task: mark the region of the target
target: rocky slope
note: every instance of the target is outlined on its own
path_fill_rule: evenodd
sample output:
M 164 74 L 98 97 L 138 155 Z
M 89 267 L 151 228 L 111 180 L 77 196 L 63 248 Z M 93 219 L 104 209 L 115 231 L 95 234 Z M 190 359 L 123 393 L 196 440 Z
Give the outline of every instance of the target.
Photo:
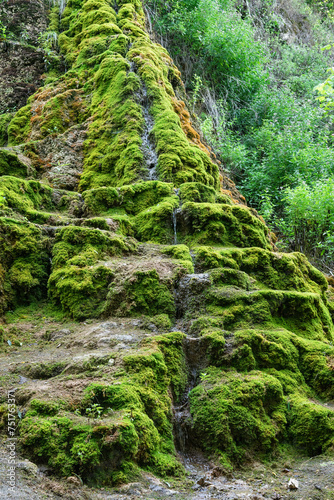
M 163 477 L 183 477 L 184 469 L 175 451 L 203 453 L 215 460 L 219 475 L 241 465 L 278 456 L 288 447 L 310 457 L 323 453 L 334 454 L 334 412 L 325 402 L 334 399 L 333 295 L 324 276 L 300 254 L 277 253 L 264 221 L 248 207 L 195 129 L 184 101 L 185 97 L 180 74 L 166 51 L 149 37 L 142 1 L 69 0 L 61 16 L 51 17 L 67 72 L 51 71 L 45 83 L 11 119 L 1 121 L 4 144 L 0 151 L 0 261 L 1 311 L 4 316 L 1 368 L 4 384 L 1 412 L 4 435 L 7 421 L 6 389 L 16 386 L 19 446 L 23 454 L 60 477 L 78 477 L 87 484 L 115 485 L 132 480 L 144 470 Z

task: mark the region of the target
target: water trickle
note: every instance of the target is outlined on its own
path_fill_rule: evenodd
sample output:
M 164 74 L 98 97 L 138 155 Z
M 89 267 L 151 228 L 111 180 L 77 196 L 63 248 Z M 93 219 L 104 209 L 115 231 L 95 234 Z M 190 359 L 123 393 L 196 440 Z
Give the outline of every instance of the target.
M 174 245 L 176 245 L 178 244 L 177 233 L 177 214 L 181 212 L 181 200 L 179 206 L 179 207 L 173 209 L 172 218 L 174 234 Z M 177 197 L 179 193 L 179 189 L 173 189 Z
M 183 455 L 189 448 L 196 447 L 196 445 L 192 429 L 192 420 L 190 410 L 189 395 L 192 389 L 197 385 L 199 372 L 204 366 L 206 362 L 205 349 L 201 338 L 195 338 L 187 336 L 184 340 L 184 349 L 188 373 L 188 382 L 183 395 L 178 405 L 173 408 L 174 418 L 174 434 L 176 447 Z
M 143 85 L 141 98 L 144 118 L 145 123 L 142 138 L 142 149 L 144 156 L 145 161 L 148 169 L 148 175 L 150 180 L 154 180 L 158 179 L 156 169 L 158 161 L 158 156 L 155 150 L 154 144 L 151 137 L 151 133 L 153 129 L 154 125 L 154 121 L 152 116 L 149 111 L 150 107 L 149 99 L 147 94 L 147 90 L 145 85 Z
M 177 209 L 174 209 L 173 212 L 172 217 L 173 221 L 174 237 L 174 245 L 176 245 L 178 244 L 177 237 L 177 224 L 176 213 Z

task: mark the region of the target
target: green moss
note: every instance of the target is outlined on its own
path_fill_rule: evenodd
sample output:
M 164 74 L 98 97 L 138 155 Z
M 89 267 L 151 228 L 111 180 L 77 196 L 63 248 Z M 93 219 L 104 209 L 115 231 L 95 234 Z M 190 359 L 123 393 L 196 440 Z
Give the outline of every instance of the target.
M 221 318 L 216 317 L 202 316 L 201 316 L 196 319 L 192 321 L 189 329 L 189 333 L 192 335 L 200 335 L 202 331 L 203 331 L 209 328 L 219 328 L 223 326 L 223 322 Z
M 31 105 L 29 102 L 32 99 L 29 99 L 28 102 L 29 103 L 18 111 L 10 122 L 7 129 L 8 137 L 8 144 L 13 145 L 20 144 L 27 140 L 31 131 L 31 117 L 32 119 Z
M 179 84 L 179 75 L 173 66 L 172 62 L 165 49 L 149 40 L 146 34 L 142 35 L 133 24 L 126 23 L 127 30 L 132 31 L 133 44 L 128 54 L 129 59 L 137 65 L 139 74 L 145 84 L 152 103 L 150 111 L 154 119 L 153 133 L 157 152 L 159 156 L 158 169 L 160 178 L 172 182 L 178 186 L 182 183 L 196 181 L 216 187 L 218 183 L 218 167 L 211 162 L 208 152 L 201 143 L 198 135 L 191 126 L 189 114 L 184 108 L 184 103 L 176 99 L 170 78 L 175 86 Z M 158 84 L 159 80 L 163 84 Z
M 324 276 L 309 263 L 304 255 L 299 253 L 283 254 L 271 252 L 260 248 L 252 248 L 246 249 L 238 248 L 218 250 L 205 247 L 199 247 L 196 251 L 196 257 L 201 268 L 204 270 L 214 267 L 231 267 L 245 272 L 255 279 L 261 288 L 265 287 L 278 290 L 294 290 L 302 292 L 316 292 L 323 295 L 328 286 Z
M 21 372 L 28 376 L 29 378 L 34 379 L 48 379 L 56 376 L 60 374 L 68 364 L 65 362 L 56 362 L 54 363 L 34 363 L 30 364 L 26 367 L 23 368 Z
M 149 469 L 156 474 L 164 478 L 169 476 L 180 477 L 184 476 L 184 470 L 181 463 L 177 459 L 176 457 L 170 454 L 155 452 L 152 458 L 152 462 L 153 466 L 149 467 Z
M 187 382 L 187 371 L 183 343 L 186 336 L 180 332 L 174 332 L 163 335 L 154 338 L 163 354 L 165 362 L 167 367 L 171 385 L 176 402 L 180 400 L 183 395 Z
M 144 348 L 135 354 L 129 354 L 124 357 L 124 362 L 129 372 L 134 374 L 134 380 L 138 382 L 141 385 L 155 387 L 158 392 L 165 390 L 168 386 L 167 369 L 162 353 L 153 348 L 149 347 L 150 348 Z
M 171 320 L 167 314 L 158 314 L 158 315 L 151 317 L 144 317 L 143 320 L 143 326 L 147 328 L 147 327 L 151 327 L 152 324 L 155 328 L 156 328 L 161 331 L 165 331 L 170 329 L 172 325 L 172 324 Z
M 121 186 L 149 177 L 143 154 L 142 139 L 144 126 L 143 99 L 138 93 L 146 93 L 147 88 L 149 111 L 155 121 L 151 136 L 159 156 L 158 170 L 161 179 L 179 184 L 195 180 L 214 187 L 218 187 L 218 167 L 211 161 L 209 152 L 201 142 L 198 133 L 192 128 L 189 115 L 182 102 L 175 97 L 173 86 L 181 85 L 179 74 L 165 50 L 159 45 L 151 42 L 145 30 L 145 21 L 141 2 L 131 2 L 120 6 L 117 16 L 107 1 L 95 2 L 88 0 L 82 6 L 69 4 L 62 15 L 62 32 L 59 36 L 59 45 L 69 65 L 78 72 L 84 71 L 89 78 L 85 86 L 93 89 L 90 110 L 92 118 L 85 146 L 85 167 L 80 183 L 80 190 L 108 185 Z M 128 61 L 134 64 L 131 68 Z
M 333 445 L 334 423 L 334 412 L 330 409 L 319 405 L 302 397 L 295 395 L 290 398 L 287 412 L 287 416 L 289 424 L 288 432 L 290 438 L 295 445 L 305 450 L 310 455 L 317 455 L 323 452 L 328 448 Z
M 278 380 L 271 376 L 255 370 L 244 376 L 235 372 L 225 372 L 219 369 L 209 368 L 202 376 L 202 383 L 190 392 L 191 413 L 193 418 L 193 430 L 204 448 L 208 451 L 223 454 L 231 461 L 238 464 L 253 455 L 258 457 L 263 453 L 272 451 L 277 444 L 279 436 L 285 426 L 284 404 L 282 387 Z
M 298 362 L 299 354 L 291 339 L 293 335 L 289 332 L 283 330 L 271 331 L 265 331 L 250 330 L 246 331 L 239 331 L 235 333 L 235 341 L 238 346 L 247 344 L 253 355 L 253 359 L 256 360 L 256 369 L 271 368 L 278 370 L 283 370 L 298 371 Z M 236 360 L 236 366 L 238 363 L 238 358 L 237 353 L 233 357 L 233 365 Z
M 38 415 L 47 416 L 53 416 L 58 414 L 60 409 L 60 405 L 59 404 L 52 401 L 43 401 L 35 399 L 33 399 L 30 403 L 30 407 L 29 412 L 27 416 L 34 416 L 40 414 Z
M 196 260 L 196 264 L 202 271 L 206 270 L 224 266 L 229 267 L 236 268 L 237 266 L 234 260 L 224 258 L 219 251 L 207 246 L 201 246 L 196 248 L 195 252 Z
M 180 474 L 182 469 L 175 457 L 172 428 L 171 398 L 180 403 L 188 382 L 187 345 L 183 332 L 168 332 L 176 315 L 181 315 L 188 333 L 199 337 L 195 342 L 203 356 L 200 365 L 211 364 L 201 376 L 201 383 L 191 391 L 192 435 L 202 449 L 218 457 L 225 468 L 273 452 L 280 440 L 289 439 L 312 455 L 332 447 L 333 425 L 331 410 L 309 402 L 310 397 L 333 398 L 333 325 L 328 309 L 327 280 L 300 255 L 273 252 L 268 229 L 255 211 L 232 200 L 220 187 L 219 169 L 191 123 L 185 104 L 176 97 L 184 93 L 178 71 L 164 48 L 150 40 L 146 31 L 143 7 L 141 0 L 117 0 L 117 14 L 108 0 L 68 0 L 61 19 L 52 8 L 51 27 L 59 34 L 59 47 L 68 67 L 65 75 L 49 74 L 47 82 L 7 124 L 9 117 L 0 117 L 0 143 L 19 144 L 30 140 L 23 150 L 37 169 L 29 169 L 9 150 L 0 151 L 0 207 L 3 214 L 14 218 L 0 219 L 0 311 L 45 296 L 47 278 L 50 303 L 76 319 L 104 316 L 145 316 L 142 326 L 165 333 L 151 337 L 134 350 L 117 353 L 117 368 L 106 370 L 94 359 L 72 367 L 73 371 L 93 373 L 95 382 L 87 388 L 75 412 L 66 411 L 71 405 L 33 399 L 21 426 L 21 444 L 33 458 L 49 464 L 58 475 L 77 474 L 103 484 L 116 484 L 132 479 L 142 466 L 162 476 Z M 28 175 L 42 175 L 39 151 L 48 144 L 58 144 L 57 135 L 79 131 L 87 134 L 83 145 L 84 165 L 79 188 L 85 203 L 78 194 L 54 190 L 36 181 L 19 179 Z M 31 365 L 27 374 L 34 378 L 62 377 L 63 363 Z M 151 180 L 147 163 L 147 142 L 157 155 L 156 174 L 160 180 Z M 43 237 L 50 230 L 36 225 L 57 220 L 56 239 Z M 194 273 L 192 254 L 186 244 L 195 245 L 196 272 L 207 271 L 203 280 Z M 138 250 L 137 258 L 146 262 L 139 269 L 131 254 Z M 179 244 L 173 245 L 175 222 Z M 92 415 L 95 404 L 103 409 Z M 147 243 L 138 248 L 138 241 Z
M 120 255 L 134 250 L 136 244 L 131 240 L 126 240 L 120 236 L 116 236 L 111 233 L 89 228 L 69 226 L 60 230 L 57 234 L 56 243 L 53 249 L 53 268 L 48 282 L 49 296 L 53 301 L 61 305 L 63 310 L 70 313 L 74 318 L 79 319 L 91 317 L 97 317 L 105 311 L 108 288 L 114 276 L 113 270 L 103 265 L 101 261 L 111 256 Z
M 85 163 L 84 172 L 81 177 L 80 186 L 81 190 L 112 184 L 118 186 L 134 182 L 144 175 L 145 171 L 143 154 L 141 150 L 141 135 L 143 128 L 143 120 L 140 106 L 136 103 L 133 97 L 133 92 L 138 91 L 140 87 L 139 79 L 135 74 L 129 71 L 130 67 L 128 62 L 119 54 L 110 54 L 101 61 L 98 71 L 94 75 L 96 91 L 93 97 L 92 105 L 96 110 L 93 123 L 89 126 L 88 138 L 85 144 Z M 108 116 L 112 108 L 113 112 L 112 117 Z
M 108 419 L 102 428 L 89 425 L 87 419 L 65 412 L 58 415 L 45 418 L 39 415 L 35 416 L 26 416 L 22 421 L 20 428 L 20 442 L 24 449 L 28 449 L 31 456 L 37 461 L 44 460 L 59 474 L 67 476 L 73 474 L 84 475 L 88 474 L 94 482 L 94 473 L 102 460 L 107 460 L 109 471 L 105 468 L 102 484 L 112 483 L 111 473 L 118 469 L 123 460 L 132 459 L 137 450 L 139 438 L 133 423 L 125 417 L 120 416 L 118 421 Z
M 216 197 L 216 203 L 223 204 L 233 205 L 233 201 L 232 201 L 231 197 L 226 194 L 218 193 Z
M 122 316 L 129 316 L 141 314 L 152 316 L 163 313 L 173 317 L 175 314 L 174 298 L 168 286 L 160 278 L 156 270 L 155 269 L 148 271 L 135 271 L 131 278 L 122 281 L 117 276 L 111 284 L 108 294 L 106 312 Z
M 182 267 L 190 274 L 194 272 L 194 268 L 189 248 L 185 245 L 179 244 L 177 245 L 169 246 L 162 248 L 162 253 L 167 255 L 178 261 L 177 265 Z
M 139 240 L 160 243 L 169 243 L 173 241 L 174 235 L 172 224 L 172 217 L 174 209 L 178 207 L 179 199 L 175 196 L 166 198 L 160 203 L 139 213 L 135 218 L 136 230 L 136 235 Z
M 202 203 L 206 202 L 209 203 L 214 203 L 216 199 L 216 192 L 214 188 L 206 185 L 199 182 L 189 182 L 180 185 L 179 192 L 180 197 L 183 203 L 187 202 L 187 201 L 191 202 Z
M 324 344 L 323 342 L 308 340 L 293 336 L 292 341 L 298 350 L 299 352 L 299 367 L 308 385 L 314 389 L 322 398 L 334 398 L 333 379 L 334 375 L 333 371 L 334 349 L 333 345 Z
M 170 378 L 174 379 L 177 366 L 182 359 L 182 334 L 171 334 L 167 336 L 163 336 L 148 340 L 136 353 L 123 356 L 126 372 L 118 383 L 110 385 L 94 383 L 86 389 L 86 395 L 82 403 L 82 408 L 89 407 L 92 403 L 101 405 L 105 409 L 110 408 L 114 415 L 123 414 L 134 426 L 135 434 L 129 435 L 126 444 L 133 452 L 132 460 L 138 464 L 148 466 L 153 472 L 164 476 L 170 474 L 180 474 L 183 468 L 176 460 L 174 454 L 170 408 L 170 400 L 168 394 Z M 120 463 L 117 469 L 121 469 Z M 176 356 L 177 362 L 173 361 Z
M 0 175 L 10 175 L 19 177 L 23 177 L 27 176 L 27 166 L 22 163 L 15 154 L 9 151 L 5 150 L 0 150 Z
M 87 208 L 94 214 L 103 213 L 108 213 L 111 208 L 119 207 L 124 208 L 125 212 L 130 215 L 135 215 L 144 210 L 155 205 L 172 194 L 172 185 L 156 181 L 148 181 L 122 187 L 118 189 L 110 187 L 103 187 L 85 191 L 83 194 Z
M 252 215 L 249 209 L 245 207 L 206 203 L 201 203 L 187 202 L 183 205 L 182 212 L 183 217 L 185 220 L 185 227 L 183 230 L 183 236 L 185 241 L 193 241 L 199 244 L 218 244 L 228 246 L 250 247 L 254 246 L 262 248 L 269 248 L 268 231 L 264 223 Z
M 2 289 L 2 298 L 0 305 L 2 314 L 9 306 L 14 308 L 18 304 L 24 304 L 37 299 L 41 299 L 46 292 L 46 285 L 49 269 L 49 251 L 46 238 L 42 236 L 41 230 L 33 225 L 26 222 L 20 222 L 5 218 L 0 218 L 0 286 Z
M 216 269 L 210 272 L 210 278 L 213 285 L 218 286 L 222 286 L 231 285 L 240 289 L 248 291 L 252 290 L 254 287 L 254 281 L 244 272 L 234 269 L 225 268 L 223 269 Z
M 52 189 L 34 180 L 28 181 L 5 175 L 0 178 L 0 188 L 2 209 L 8 207 L 33 219 L 38 215 L 38 209 L 53 209 L 52 196 Z M 47 214 L 46 217 L 50 217 Z
M 192 262 L 192 259 L 189 248 L 185 245 L 179 244 L 181 245 L 176 245 L 164 247 L 162 250 L 163 253 L 175 259 Z
M 224 354 L 226 342 L 225 339 L 225 333 L 219 329 L 211 328 L 206 328 L 201 331 L 201 336 L 205 343 L 207 347 L 206 349 L 206 353 L 211 364 L 216 365 L 221 365 Z
M 287 291 L 263 290 L 248 291 L 235 286 L 221 286 L 207 290 L 206 294 L 207 306 L 207 311 L 212 314 L 219 314 L 224 315 L 224 327 L 229 328 L 244 328 L 247 324 L 252 326 L 263 324 L 269 326 L 281 326 L 306 338 L 318 340 L 331 340 L 333 335 L 333 325 L 329 313 L 318 294 Z
M 13 116 L 13 113 L 6 113 L 0 115 L 0 147 L 6 146 L 8 142 L 8 126 Z

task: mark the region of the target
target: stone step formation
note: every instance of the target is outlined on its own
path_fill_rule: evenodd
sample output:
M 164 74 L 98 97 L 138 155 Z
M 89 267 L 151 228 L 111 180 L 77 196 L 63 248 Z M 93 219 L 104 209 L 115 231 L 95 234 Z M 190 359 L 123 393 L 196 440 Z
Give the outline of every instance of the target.
M 180 74 L 165 49 L 149 36 L 142 1 L 69 0 L 60 18 L 53 17 L 67 70 L 59 75 L 50 72 L 45 83 L 14 116 L 8 126 L 8 143 L 0 149 L 0 259 L 1 313 L 29 303 L 44 300 L 77 322 L 94 321 L 99 325 L 80 345 L 94 354 L 71 359 L 60 349 L 57 363 L 49 357 L 15 369 L 29 381 L 17 391 L 18 402 L 27 409 L 20 425 L 20 444 L 32 460 L 41 460 L 62 476 L 77 474 L 85 481 L 114 485 L 131 479 L 143 467 L 159 475 L 182 475 L 183 468 L 175 451 L 195 447 L 215 458 L 224 470 L 267 457 L 287 442 L 311 456 L 334 449 L 334 414 L 331 407 L 320 403 L 334 398 L 333 293 L 322 273 L 315 269 L 301 253 L 277 253 L 271 235 L 262 218 L 250 207 L 223 171 L 211 150 L 204 144 L 191 119 Z M 71 376 L 80 382 L 68 389 Z M 49 379 L 49 384 L 35 383 L 40 379 Z

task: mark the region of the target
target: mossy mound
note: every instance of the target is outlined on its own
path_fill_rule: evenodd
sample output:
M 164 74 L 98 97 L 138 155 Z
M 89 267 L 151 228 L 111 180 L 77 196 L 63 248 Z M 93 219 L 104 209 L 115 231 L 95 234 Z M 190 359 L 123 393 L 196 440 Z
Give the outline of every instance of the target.
M 241 374 L 234 372 L 225 372 L 211 367 L 202 376 L 202 383 L 190 393 L 190 406 L 193 419 L 193 428 L 196 434 L 201 441 L 201 446 L 209 451 L 219 452 L 222 462 L 226 467 L 226 462 L 241 463 L 249 456 L 271 451 L 277 443 L 286 422 L 282 386 L 276 378 L 260 372 L 252 371 L 248 374 Z
M 233 464 L 240 464 L 255 456 L 260 457 L 275 451 L 279 440 L 290 439 L 294 445 L 312 455 L 323 452 L 333 446 L 334 410 L 316 404 L 306 398 L 294 393 L 288 397 L 284 397 L 283 386 L 278 377 L 260 371 L 252 370 L 247 373 L 239 373 L 235 371 L 226 371 L 211 367 L 202 374 L 202 383 L 190 392 L 190 407 L 192 415 L 192 430 L 197 439 L 201 440 L 201 446 L 208 451 L 217 453 L 223 466 L 228 468 Z
M 49 279 L 49 295 L 52 300 L 61 305 L 64 310 L 69 312 L 74 318 L 79 319 L 90 317 L 98 317 L 104 312 L 107 289 L 114 275 L 111 269 L 103 265 L 103 261 L 111 256 L 120 255 L 134 250 L 136 246 L 135 242 L 109 232 L 90 228 L 69 226 L 58 231 L 53 249 L 53 263 L 52 272 Z
M 105 377 L 96 378 L 94 383 L 88 384 L 76 409 L 71 408 L 71 401 L 56 402 L 33 399 L 20 428 L 21 440 L 22 445 L 36 461 L 44 460 L 60 475 L 78 474 L 100 484 L 117 484 L 129 480 L 138 466 L 146 468 L 160 475 L 183 475 L 183 468 L 176 459 L 173 439 L 170 406 L 169 387 L 171 383 L 176 392 L 183 390 L 186 380 L 183 349 L 182 345 L 183 333 L 173 333 L 160 336 L 147 342 L 135 353 L 122 356 L 122 369 L 111 373 L 107 384 Z
M 0 306 L 2 315 L 9 307 L 15 308 L 18 305 L 41 299 L 45 294 L 50 265 L 50 251 L 47 238 L 43 235 L 41 230 L 32 224 L 0 217 L 0 254 L 1 258 L 0 271 L 0 279 L 1 297 Z
M 13 117 L 13 113 L 5 113 L 0 115 L 0 147 L 6 146 L 6 145 L 8 141 L 8 126 L 10 122 Z
M 0 150 L 0 175 L 10 175 L 18 177 L 26 177 L 28 173 L 27 166 L 20 161 L 17 156 L 9 151 L 4 150 Z

